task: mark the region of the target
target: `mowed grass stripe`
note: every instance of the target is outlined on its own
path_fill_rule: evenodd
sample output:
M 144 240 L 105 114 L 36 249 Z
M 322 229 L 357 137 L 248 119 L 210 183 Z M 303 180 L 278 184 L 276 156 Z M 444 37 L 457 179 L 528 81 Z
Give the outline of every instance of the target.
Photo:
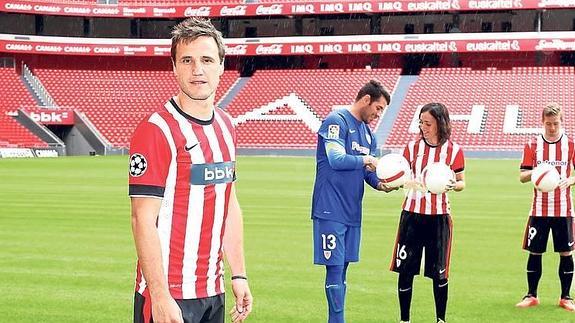
M 7 322 L 131 322 L 135 255 L 130 226 L 126 157 L 96 157 L 17 160 L 0 160 L 0 287 L 0 317 Z M 531 186 L 518 183 L 518 160 L 468 160 L 466 167 L 467 187 L 464 192 L 451 195 L 455 231 L 453 248 L 448 313 L 448 322 L 575 322 L 572 315 L 557 308 L 559 285 L 557 274 L 557 256 L 549 251 L 544 258 L 544 272 L 540 285 L 541 306 L 537 309 L 517 310 L 513 305 L 525 294 L 525 253 L 521 251 L 521 242 L 531 198 Z M 244 212 L 246 256 L 251 287 L 257 300 L 250 322 L 325 322 L 326 306 L 323 288 L 324 268 L 312 265 L 310 206 L 315 167 L 314 158 L 285 158 L 241 157 L 238 162 L 238 194 Z M 347 322 L 397 322 L 396 275 L 388 271 L 403 195 L 401 191 L 385 194 L 366 188 L 361 257 L 360 263 L 351 265 L 348 276 Z M 433 322 L 434 306 L 430 280 L 418 277 L 415 281 L 412 315 L 412 322 Z M 232 293 L 227 292 L 227 304 L 231 305 Z

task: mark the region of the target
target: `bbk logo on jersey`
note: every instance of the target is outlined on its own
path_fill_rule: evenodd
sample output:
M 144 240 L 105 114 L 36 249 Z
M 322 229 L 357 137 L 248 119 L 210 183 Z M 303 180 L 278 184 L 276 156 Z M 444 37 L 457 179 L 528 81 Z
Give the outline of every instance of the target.
M 130 156 L 130 167 L 129 172 L 132 177 L 137 177 L 142 176 L 145 172 L 147 168 L 147 161 L 144 156 L 138 153 L 135 153 Z
M 235 178 L 235 162 L 218 162 L 220 163 L 204 164 L 198 164 L 192 165 L 191 170 L 191 185 L 205 185 L 227 183 L 232 182 Z

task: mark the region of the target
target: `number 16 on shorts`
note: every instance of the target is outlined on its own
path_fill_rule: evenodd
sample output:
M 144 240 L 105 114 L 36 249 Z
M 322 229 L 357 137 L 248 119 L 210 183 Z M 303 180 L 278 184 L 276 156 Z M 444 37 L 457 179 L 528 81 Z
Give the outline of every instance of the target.
M 407 257 L 407 253 L 405 249 L 406 247 L 406 245 L 402 245 L 398 244 L 397 246 L 396 257 L 395 256 L 396 265 L 395 263 L 396 268 L 399 268 L 403 260 L 404 261 Z

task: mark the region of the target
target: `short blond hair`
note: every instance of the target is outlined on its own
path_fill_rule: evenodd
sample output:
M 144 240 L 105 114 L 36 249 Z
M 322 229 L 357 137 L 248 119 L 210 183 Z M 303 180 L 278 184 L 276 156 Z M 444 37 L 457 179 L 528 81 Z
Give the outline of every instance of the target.
M 555 116 L 559 116 L 561 121 L 563 121 L 563 115 L 561 107 L 558 103 L 552 102 L 547 104 L 543 110 L 542 115 L 542 120 L 546 117 Z
M 209 19 L 191 17 L 174 26 L 171 33 L 172 37 L 171 54 L 172 61 L 176 64 L 176 52 L 178 44 L 188 44 L 199 37 L 204 36 L 210 37 L 214 39 L 218 48 L 218 55 L 220 59 L 220 63 L 223 63 L 225 55 L 225 46 L 223 42 L 222 33 L 215 28 Z

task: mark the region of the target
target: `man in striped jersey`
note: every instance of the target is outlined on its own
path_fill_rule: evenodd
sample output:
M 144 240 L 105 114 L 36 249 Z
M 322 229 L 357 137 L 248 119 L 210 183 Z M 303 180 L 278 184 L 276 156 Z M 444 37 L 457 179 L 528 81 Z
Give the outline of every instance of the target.
M 536 306 L 540 303 L 537 294 L 537 288 L 542 272 L 542 255 L 546 250 L 549 232 L 553 232 L 554 251 L 560 254 L 559 268 L 558 272 L 561 285 L 561 295 L 558 305 L 569 311 L 575 311 L 575 305 L 570 293 L 574 267 L 572 252 L 575 242 L 573 235 L 573 214 L 571 194 L 571 187 L 575 182 L 575 178 L 571 174 L 575 160 L 574 156 L 575 152 L 573 140 L 563 133 L 561 125 L 563 118 L 560 105 L 551 102 L 543 109 L 542 120 L 544 133 L 535 137 L 525 145 L 521 164 L 520 181 L 524 183 L 531 181 L 532 169 L 543 162 L 555 166 L 562 178 L 558 186 L 554 191 L 546 193 L 534 189 L 530 215 L 524 236 L 523 249 L 530 252 L 527 263 L 528 294 L 516 306 L 522 308 Z
M 134 323 L 160 322 L 197 323 L 201 322 L 224 323 L 224 253 L 231 269 L 235 305 L 231 313 L 233 322 L 242 322 L 251 311 L 252 299 L 246 276 L 243 249 L 243 228 L 241 210 L 235 193 L 235 151 L 236 135 L 230 116 L 214 105 L 214 95 L 224 68 L 224 48 L 222 36 L 208 20 L 191 18 L 175 26 L 172 32 L 172 61 L 174 73 L 179 85 L 179 93 L 168 101 L 162 108 L 148 116 L 138 126 L 131 141 L 130 156 L 129 192 L 132 209 L 132 227 L 138 259 L 134 308 Z
M 437 322 L 445 322 L 448 293 L 448 278 L 450 261 L 452 230 L 451 211 L 447 193 L 434 194 L 423 189 L 421 182 L 422 173 L 427 165 L 435 162 L 447 164 L 455 174 L 455 179 L 445 186 L 447 191 L 461 191 L 465 188 L 464 171 L 464 157 L 463 152 L 459 145 L 450 141 L 451 131 L 451 124 L 447 108 L 442 103 L 431 103 L 423 106 L 419 115 L 420 138 L 407 144 L 404 150 L 404 156 L 410 163 L 415 180 L 404 186 L 413 188 L 408 191 L 404 201 L 391 266 L 391 270 L 399 273 L 398 284 L 398 294 L 402 322 L 410 322 L 410 310 L 414 276 L 419 274 L 423 250 L 425 246 L 425 276 L 433 279 L 433 289 L 435 301 Z

